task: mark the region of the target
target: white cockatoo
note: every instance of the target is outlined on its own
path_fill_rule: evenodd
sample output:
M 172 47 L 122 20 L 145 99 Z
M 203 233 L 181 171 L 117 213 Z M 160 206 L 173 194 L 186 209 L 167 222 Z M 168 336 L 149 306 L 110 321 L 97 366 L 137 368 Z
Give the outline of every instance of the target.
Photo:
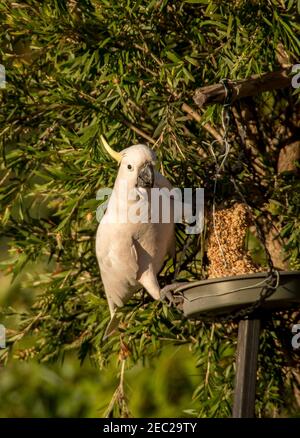
M 114 151 L 108 144 L 102 135 L 101 138 L 102 142 L 106 150 L 120 165 L 111 196 L 108 203 L 107 209 L 98 227 L 96 238 L 96 252 L 102 279 L 111 315 L 111 320 L 105 332 L 106 338 L 117 328 L 118 320 L 115 315 L 116 308 L 124 305 L 131 297 L 135 291 L 142 287 L 156 300 L 161 299 L 161 290 L 157 280 L 157 276 L 167 256 L 174 257 L 175 253 L 175 241 L 174 222 L 171 211 L 169 223 L 162 223 L 160 211 L 160 217 L 157 223 L 151 223 L 150 219 L 151 203 L 150 189 L 154 187 L 172 189 L 170 182 L 154 168 L 156 157 L 154 152 L 146 146 L 141 144 L 131 146 L 119 152 Z M 148 196 L 149 201 L 147 211 L 148 220 L 144 221 L 138 219 L 128 220 L 129 210 L 138 211 L 140 197 L 136 196 L 139 190 Z M 132 197 L 130 193 L 136 193 Z

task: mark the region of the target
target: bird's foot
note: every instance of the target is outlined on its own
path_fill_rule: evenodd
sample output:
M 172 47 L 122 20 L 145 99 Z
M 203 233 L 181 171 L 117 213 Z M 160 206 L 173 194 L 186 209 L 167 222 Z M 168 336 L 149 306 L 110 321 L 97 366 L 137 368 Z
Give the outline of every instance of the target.
M 172 293 L 172 292 L 176 292 L 177 289 L 185 283 L 175 282 L 174 283 L 167 285 L 163 288 L 160 291 L 160 297 L 162 301 L 166 301 L 169 306 L 174 305 L 172 304 L 177 304 L 178 300 L 178 297 L 174 296 Z

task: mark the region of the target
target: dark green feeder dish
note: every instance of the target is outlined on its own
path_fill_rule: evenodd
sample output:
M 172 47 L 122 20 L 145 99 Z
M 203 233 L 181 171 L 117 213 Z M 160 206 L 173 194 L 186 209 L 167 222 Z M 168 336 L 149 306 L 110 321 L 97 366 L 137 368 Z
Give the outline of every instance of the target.
M 225 277 L 187 283 L 176 289 L 176 293 L 181 293 L 183 300 L 180 307 L 187 318 L 201 319 L 201 316 L 216 316 L 235 311 L 246 306 L 250 306 L 259 300 L 262 288 L 266 284 L 263 280 L 267 278 L 267 272 L 260 272 L 262 273 L 247 274 L 229 277 Z M 300 271 L 279 271 L 279 283 L 277 289 L 267 298 L 261 304 L 261 308 L 273 310 L 287 308 L 300 302 Z
M 175 296 L 179 299 L 178 303 L 185 316 L 191 319 L 217 318 L 223 315 L 238 314 L 239 309 L 251 309 L 251 305 L 259 304 L 259 309 L 264 309 L 264 318 L 268 317 L 265 312 L 277 311 L 300 305 L 300 271 L 278 271 L 279 276 L 276 290 L 272 291 L 269 295 L 260 301 L 262 291 L 268 277 L 266 272 L 226 277 L 186 283 L 176 289 Z M 236 418 L 253 418 L 255 414 L 255 404 L 257 373 L 260 328 L 262 315 L 250 313 L 247 318 L 239 317 L 238 335 L 236 355 L 236 369 L 232 416 Z

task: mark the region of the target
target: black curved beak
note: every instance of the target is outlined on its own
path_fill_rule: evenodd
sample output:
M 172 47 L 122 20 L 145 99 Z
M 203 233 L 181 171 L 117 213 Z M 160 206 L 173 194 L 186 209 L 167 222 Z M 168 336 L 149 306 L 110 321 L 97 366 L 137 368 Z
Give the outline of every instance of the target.
M 137 187 L 148 188 L 152 188 L 154 184 L 154 170 L 153 166 L 151 162 L 146 162 L 140 169 L 138 174 L 137 183 Z

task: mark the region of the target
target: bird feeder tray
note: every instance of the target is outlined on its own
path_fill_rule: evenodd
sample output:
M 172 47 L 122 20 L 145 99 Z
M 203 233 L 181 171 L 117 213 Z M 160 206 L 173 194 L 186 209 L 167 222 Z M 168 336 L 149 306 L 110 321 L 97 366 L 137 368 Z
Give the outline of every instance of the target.
M 184 315 L 189 318 L 200 319 L 204 315 L 216 316 L 237 310 L 246 306 L 250 306 L 259 300 L 264 282 L 267 276 L 266 272 L 211 279 L 189 283 L 179 287 L 176 292 L 181 294 L 183 298 L 181 305 Z M 277 289 L 261 303 L 260 308 L 274 310 L 288 308 L 300 302 L 300 271 L 279 271 L 279 283 Z

